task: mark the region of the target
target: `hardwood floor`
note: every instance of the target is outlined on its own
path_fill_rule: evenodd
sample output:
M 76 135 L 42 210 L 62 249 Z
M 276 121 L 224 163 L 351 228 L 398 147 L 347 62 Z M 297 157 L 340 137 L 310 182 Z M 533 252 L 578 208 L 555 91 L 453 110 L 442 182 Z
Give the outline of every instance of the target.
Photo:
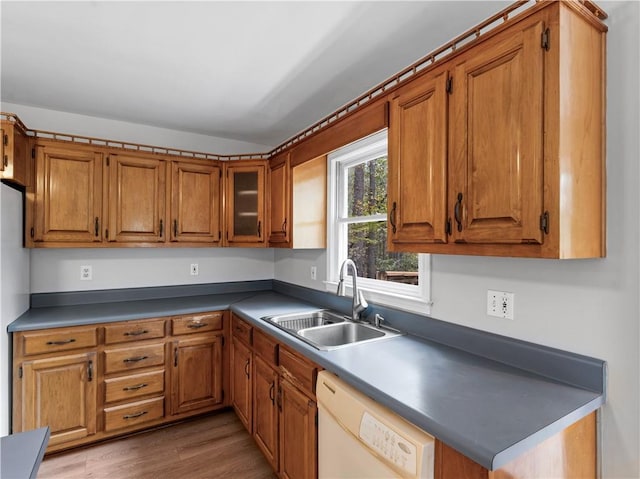
M 39 470 L 38 478 L 74 479 L 93 478 L 125 479 L 129 478 L 144 479 L 173 478 L 182 479 L 227 478 L 258 479 L 271 479 L 276 477 L 251 437 L 245 430 L 233 411 L 226 411 L 198 419 L 125 438 L 111 441 L 77 450 L 46 457 Z

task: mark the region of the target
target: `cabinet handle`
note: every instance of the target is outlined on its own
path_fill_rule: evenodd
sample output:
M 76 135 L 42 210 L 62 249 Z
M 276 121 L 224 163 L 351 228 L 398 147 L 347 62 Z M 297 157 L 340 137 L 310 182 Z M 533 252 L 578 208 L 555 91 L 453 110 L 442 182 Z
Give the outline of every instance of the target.
M 278 388 L 277 405 L 279 410 L 282 411 L 282 388 L 280 385 Z
M 163 236 L 164 228 L 163 221 L 164 220 L 160 219 L 159 226 L 159 236 L 161 237 Z
M 95 237 L 98 237 L 99 233 L 99 219 L 100 218 L 96 217 L 94 223 L 94 229 Z
M 392 209 L 389 218 L 390 223 L 392 227 L 392 233 L 395 234 L 397 229 L 396 226 L 396 217 L 397 203 L 394 201 L 392 205 Z
M 140 417 L 147 414 L 149 412 L 145 411 L 141 411 L 141 412 L 133 414 L 123 416 L 123 419 L 132 419 Z
M 245 372 L 246 377 L 248 378 L 250 377 L 249 370 L 250 363 L 250 359 L 247 359 L 244 370 Z
M 272 406 L 275 402 L 275 382 L 272 382 L 269 391 L 269 397 L 272 403 Z
M 137 357 L 127 358 L 122 361 L 125 363 L 138 362 L 143 360 L 148 359 L 148 356 L 139 356 Z
M 93 361 L 89 360 L 91 361 L 88 361 L 88 382 L 91 382 L 93 378 Z
M 3 163 L 5 168 L 8 167 L 8 156 L 6 155 L 4 155 Z
M 257 226 L 257 236 L 260 237 L 261 237 L 261 221 L 258 221 Z
M 137 336 L 149 333 L 149 331 L 147 330 L 135 330 L 137 331 L 125 332 L 124 335 L 127 336 Z
M 287 220 L 285 217 L 282 227 L 282 232 L 286 234 L 286 230 Z
M 176 346 L 174 349 L 174 367 L 177 367 L 178 365 L 178 349 Z
M 188 328 L 197 329 L 207 326 L 208 326 L 208 323 L 192 323 L 187 326 Z
M 140 389 L 148 386 L 148 384 L 144 383 L 139 384 L 134 386 L 123 387 L 123 391 L 136 391 Z
M 174 219 L 173 226 L 174 233 L 174 237 L 177 237 L 178 235 L 178 224 L 177 219 Z
M 457 201 L 454 208 L 454 217 L 457 224 L 457 229 L 460 233 L 463 229 L 462 222 L 462 203 L 463 195 L 462 193 L 458 193 L 457 197 Z
M 60 345 L 64 345 L 72 343 L 76 341 L 75 339 L 70 339 L 66 340 L 54 341 L 49 341 L 45 344 L 49 345 L 53 345 L 57 346 Z

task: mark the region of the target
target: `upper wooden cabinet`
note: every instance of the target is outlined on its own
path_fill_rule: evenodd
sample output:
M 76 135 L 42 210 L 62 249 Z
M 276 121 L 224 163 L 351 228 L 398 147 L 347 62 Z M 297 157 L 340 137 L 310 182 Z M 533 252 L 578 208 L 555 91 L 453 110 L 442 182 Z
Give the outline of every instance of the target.
M 103 172 L 104 154 L 87 149 L 75 147 L 40 145 L 36 149 L 35 211 L 34 224 L 26 234 L 36 242 L 85 243 L 102 242 L 103 211 Z
M 258 160 L 254 161 L 235 161 L 225 165 L 225 183 L 226 231 L 226 244 L 230 246 L 266 246 L 267 227 L 265 223 L 266 213 L 265 207 L 266 201 L 266 171 L 267 165 L 266 161 Z
M 221 168 L 217 163 L 213 164 L 194 163 L 174 161 L 171 165 L 171 184 L 170 235 L 171 241 L 180 242 L 197 242 L 217 244 L 221 241 L 221 226 L 220 222 L 221 208 Z
M 0 178 L 26 187 L 30 179 L 28 175 L 28 156 L 30 153 L 29 140 L 21 124 L 3 119 L 0 123 Z
M 107 167 L 109 171 L 109 190 L 108 197 L 109 221 L 105 234 L 108 241 L 145 243 L 164 241 L 166 232 L 165 207 L 166 162 L 158 159 L 116 154 L 110 154 L 107 159 Z
M 547 2 L 532 9 L 478 43 L 462 49 L 450 59 L 399 90 L 392 98 L 389 134 L 389 249 L 396 251 L 555 258 L 602 257 L 605 253 L 604 201 L 605 197 L 604 112 L 605 27 L 576 3 Z
M 446 226 L 447 202 L 447 114 L 448 98 L 447 87 L 448 73 L 446 69 L 439 69 L 427 75 L 417 86 L 412 85 L 400 90 L 391 102 L 388 147 L 388 208 L 389 220 L 388 237 L 390 250 L 402 250 L 404 244 L 414 247 L 424 244 L 447 242 Z
M 270 160 L 270 225 L 269 246 L 299 249 L 326 248 L 327 174 L 327 156 L 321 156 L 292 167 L 290 163 L 290 157 L 288 153 Z
M 270 159 L 269 182 L 270 201 L 269 206 L 270 217 L 269 238 L 269 246 L 280 246 L 285 247 L 289 246 L 291 225 L 290 220 L 290 170 L 289 153 Z

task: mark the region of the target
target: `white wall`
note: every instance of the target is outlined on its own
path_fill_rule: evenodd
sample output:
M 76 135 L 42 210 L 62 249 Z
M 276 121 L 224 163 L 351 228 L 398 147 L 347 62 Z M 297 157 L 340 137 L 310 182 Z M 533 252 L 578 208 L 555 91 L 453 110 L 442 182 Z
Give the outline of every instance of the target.
M 218 154 L 262 153 L 270 151 L 272 147 L 234 140 L 155 127 L 121 121 L 112 120 L 10 103 L 3 101 L 0 105 L 0 111 L 16 113 L 29 129 L 51 131 L 58 133 L 70 134 L 170 148 Z
M 136 248 L 86 249 L 31 249 L 31 293 L 161 286 L 270 279 L 274 276 L 273 249 L 245 248 Z M 81 265 L 91 265 L 93 277 L 92 281 L 80 280 L 80 269 Z M 190 276 L 190 266 L 193 262 L 199 264 L 199 276 Z
M 21 247 L 23 239 L 21 228 L 16 226 L 22 224 L 22 194 L 6 185 L 0 185 L 0 340 L 0 437 L 9 433 L 10 402 L 9 398 L 10 370 L 11 360 L 6 326 L 29 308 L 29 251 Z
M 639 167 L 639 59 L 637 35 L 640 25 L 640 2 L 605 2 L 603 6 L 609 14 L 608 55 L 608 86 L 607 139 L 608 184 L 607 188 L 608 250 L 606 259 L 561 261 L 434 255 L 432 259 L 432 316 L 443 320 L 604 359 L 608 362 L 608 398 L 602 412 L 602 456 L 603 478 L 640 478 L 640 391 L 640 331 L 639 276 L 640 272 L 639 197 L 640 172 Z M 323 265 L 327 255 L 294 251 L 280 250 L 275 253 L 275 279 L 295 282 L 322 290 L 327 268 L 319 269 L 318 281 L 309 281 L 309 267 L 313 264 Z M 515 321 L 507 321 L 485 316 L 487 288 L 515 292 Z

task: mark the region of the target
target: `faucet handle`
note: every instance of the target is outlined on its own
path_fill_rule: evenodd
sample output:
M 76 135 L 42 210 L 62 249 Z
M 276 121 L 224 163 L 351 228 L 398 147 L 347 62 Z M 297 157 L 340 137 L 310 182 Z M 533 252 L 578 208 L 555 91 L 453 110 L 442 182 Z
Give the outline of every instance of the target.
M 374 326 L 377 328 L 379 328 L 382 322 L 385 322 L 384 317 L 377 313 L 376 313 L 374 317 Z

